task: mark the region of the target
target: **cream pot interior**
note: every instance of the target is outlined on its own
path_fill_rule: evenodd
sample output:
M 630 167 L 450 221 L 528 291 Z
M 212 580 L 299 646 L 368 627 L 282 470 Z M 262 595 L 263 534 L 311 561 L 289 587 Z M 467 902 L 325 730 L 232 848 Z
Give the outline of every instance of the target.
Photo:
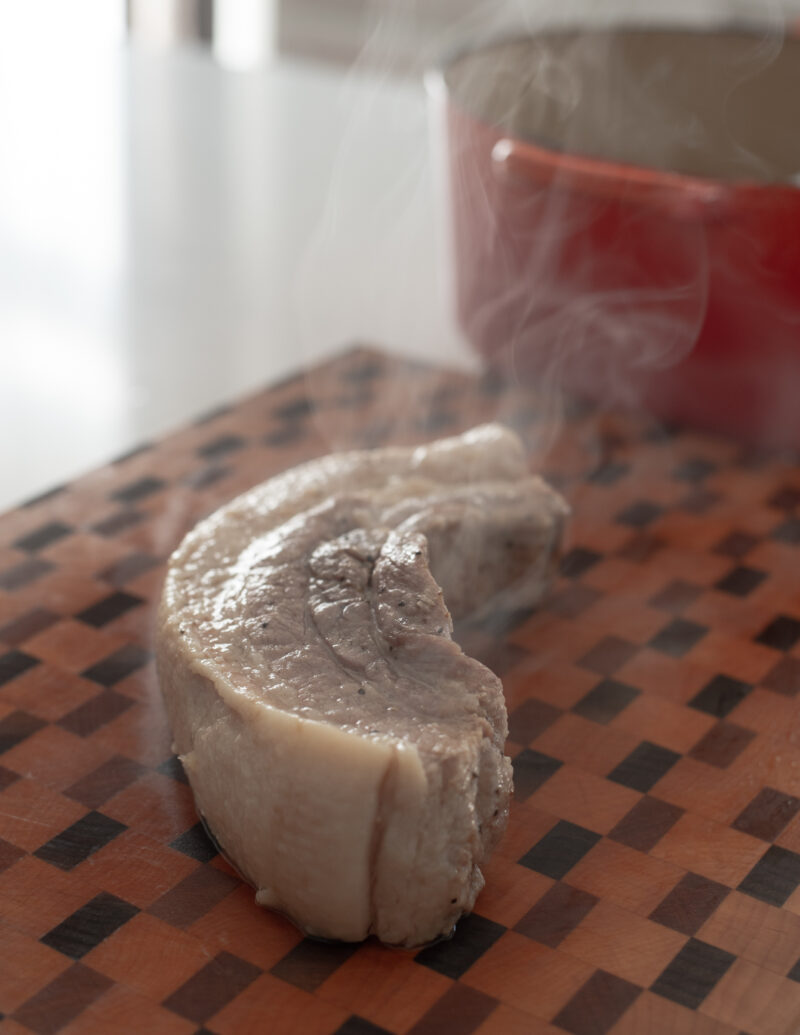
M 482 121 L 500 127 L 510 135 L 558 150 L 619 162 L 727 181 L 800 182 L 800 41 L 778 34 L 731 30 L 705 32 L 659 29 L 619 29 L 611 31 L 555 31 L 529 38 L 498 42 L 458 57 L 447 66 L 444 75 L 452 100 Z

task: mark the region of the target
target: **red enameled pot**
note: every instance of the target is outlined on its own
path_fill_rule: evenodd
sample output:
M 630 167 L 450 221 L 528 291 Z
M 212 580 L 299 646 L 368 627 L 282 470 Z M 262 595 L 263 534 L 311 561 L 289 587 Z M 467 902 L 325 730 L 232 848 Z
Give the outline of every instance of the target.
M 428 78 L 440 138 L 444 143 L 457 318 L 468 339 L 486 360 L 544 388 L 564 388 L 611 403 L 642 402 L 660 417 L 773 445 L 800 445 L 800 41 L 773 32 L 623 28 L 612 30 L 562 30 L 501 41 L 460 53 Z

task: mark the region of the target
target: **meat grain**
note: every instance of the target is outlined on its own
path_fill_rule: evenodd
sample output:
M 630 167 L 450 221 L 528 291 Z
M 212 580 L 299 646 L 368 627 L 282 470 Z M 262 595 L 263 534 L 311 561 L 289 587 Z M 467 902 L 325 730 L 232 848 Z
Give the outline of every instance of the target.
M 170 561 L 157 625 L 158 670 L 175 741 L 201 813 L 230 860 L 257 889 L 256 901 L 284 912 L 312 936 L 355 941 L 372 934 L 389 943 L 414 947 L 449 932 L 460 915 L 471 909 L 484 881 L 480 868 L 505 828 L 512 785 L 510 762 L 504 755 L 506 713 L 500 680 L 453 641 L 452 617 L 531 605 L 546 591 L 567 510 L 563 500 L 539 478 L 528 475 L 520 440 L 496 424 L 415 449 L 393 448 L 330 455 L 295 468 L 246 493 L 202 522 L 187 536 Z

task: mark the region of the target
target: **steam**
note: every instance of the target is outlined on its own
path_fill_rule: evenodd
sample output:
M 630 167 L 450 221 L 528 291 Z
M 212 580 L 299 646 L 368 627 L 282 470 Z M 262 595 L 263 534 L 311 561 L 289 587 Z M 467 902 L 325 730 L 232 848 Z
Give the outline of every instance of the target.
M 711 53 L 704 69 L 712 88 L 707 112 L 691 105 L 691 83 L 669 82 L 675 71 L 663 64 L 637 65 L 636 55 L 623 52 L 616 37 L 593 30 L 631 20 L 631 8 L 598 3 L 561 5 L 555 19 L 544 5 L 516 1 L 475 3 L 447 23 L 431 21 L 430 4 L 408 0 L 385 5 L 349 75 L 340 103 L 349 114 L 323 217 L 297 280 L 296 304 L 301 345 L 308 355 L 320 340 L 374 344 L 444 365 L 473 369 L 488 361 L 516 382 L 530 385 L 534 430 L 529 444 L 542 465 L 560 430 L 565 390 L 586 393 L 607 406 L 636 406 L 645 380 L 674 367 L 691 352 L 707 313 L 710 266 L 707 226 L 689 210 L 682 219 L 650 213 L 624 212 L 625 195 L 607 202 L 620 207 L 612 231 L 598 226 L 598 206 L 570 196 L 568 174 L 557 169 L 545 182 L 532 181 L 515 159 L 513 141 L 525 138 L 559 150 L 708 177 L 708 190 L 687 201 L 724 214 L 725 193 L 709 179 L 792 180 L 791 154 L 764 155 L 758 132 L 750 134 L 744 87 L 780 57 L 785 11 L 777 0 L 700 15 L 694 0 L 636 13 L 635 23 L 692 25 L 736 21 L 758 26 L 736 51 Z M 430 123 L 431 157 L 423 145 L 427 112 L 418 80 L 443 54 L 460 52 L 469 56 L 448 66 L 447 85 L 467 111 L 502 132 L 485 136 L 491 158 L 476 170 L 476 139 L 447 132 L 441 91 Z M 321 413 L 316 418 L 332 449 L 358 444 L 360 428 L 341 413 Z M 384 423 L 403 437 L 407 399 L 390 383 L 381 387 L 380 409 Z M 546 40 L 493 50 L 486 41 L 531 35 L 554 26 L 580 26 L 556 46 Z M 393 129 L 382 153 L 374 147 L 376 121 Z M 608 91 L 587 89 L 587 67 L 597 81 L 613 85 Z M 359 188 L 365 182 L 382 182 L 380 194 L 368 197 Z M 648 238 L 645 252 L 632 255 L 630 242 Z M 408 28 L 428 25 L 423 41 Z M 502 395 L 497 402 L 497 418 L 507 416 Z

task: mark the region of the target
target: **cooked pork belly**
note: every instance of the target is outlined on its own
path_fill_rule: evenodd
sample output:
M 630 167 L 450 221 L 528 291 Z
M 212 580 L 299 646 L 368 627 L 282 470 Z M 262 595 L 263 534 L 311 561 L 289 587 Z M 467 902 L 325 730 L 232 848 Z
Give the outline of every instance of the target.
M 503 755 L 507 726 L 501 683 L 485 666 L 465 655 L 453 639 L 451 613 L 460 616 L 534 604 L 546 589 L 566 512 L 564 501 L 539 478 L 528 476 L 520 441 L 508 430 L 492 424 L 424 447 L 334 454 L 295 468 L 246 493 L 205 520 L 190 533 L 170 560 L 156 635 L 159 673 L 176 744 L 201 813 L 230 860 L 254 886 L 258 902 L 283 911 L 311 936 L 358 941 L 372 933 L 385 942 L 413 947 L 448 933 L 462 913 L 471 909 L 484 881 L 479 867 L 504 831 L 512 785 L 510 761 Z

